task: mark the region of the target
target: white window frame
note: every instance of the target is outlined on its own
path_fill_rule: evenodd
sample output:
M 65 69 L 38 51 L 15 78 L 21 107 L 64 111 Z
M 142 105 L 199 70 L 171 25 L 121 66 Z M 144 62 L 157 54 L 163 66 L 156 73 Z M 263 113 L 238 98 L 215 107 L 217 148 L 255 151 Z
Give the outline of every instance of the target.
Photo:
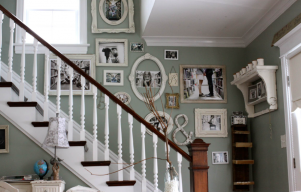
M 78 44 L 50 44 L 53 46 L 59 51 L 64 54 L 87 54 L 88 48 L 91 44 L 87 44 L 87 0 L 80 0 L 80 11 L 79 15 L 80 21 L 80 43 Z M 21 28 L 18 26 L 16 26 L 15 44 L 15 52 L 16 54 L 20 54 L 22 53 L 21 32 Z M 17 0 L 16 15 L 22 22 L 23 20 L 24 4 L 24 0 Z M 25 49 L 25 53 L 29 53 L 33 54 L 34 52 L 34 48 L 32 43 L 26 43 Z M 39 43 L 38 48 L 38 53 L 45 53 L 45 47 Z

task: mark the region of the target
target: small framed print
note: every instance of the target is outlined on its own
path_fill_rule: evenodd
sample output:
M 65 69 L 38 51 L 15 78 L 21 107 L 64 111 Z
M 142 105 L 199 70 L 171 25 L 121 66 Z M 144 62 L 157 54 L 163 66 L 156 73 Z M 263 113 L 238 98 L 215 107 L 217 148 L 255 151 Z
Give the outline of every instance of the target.
M 131 102 L 131 98 L 129 94 L 125 92 L 118 92 L 113 95 L 118 98 L 120 100 L 125 104 L 127 105 Z
M 124 75 L 123 70 L 104 70 L 104 74 L 103 76 L 104 80 L 103 78 L 104 85 L 119 86 L 123 86 L 124 84 Z
M 9 126 L 7 125 L 0 125 L 0 153 L 9 153 Z
M 246 118 L 233 118 L 233 124 L 246 124 Z
M 248 87 L 248 101 L 249 103 L 257 100 L 258 99 L 257 90 L 257 83 L 256 85 L 252 85 Z
M 262 98 L 266 96 L 266 94 L 265 85 L 263 81 L 259 81 L 261 82 L 257 83 L 257 96 L 258 98 Z
M 144 52 L 144 43 L 136 42 L 131 42 L 130 45 L 130 52 Z
M 220 151 L 216 152 L 212 152 L 212 164 L 229 164 L 228 153 L 228 151 Z
M 164 50 L 164 56 L 165 60 L 179 60 L 179 51 L 177 50 Z
M 167 109 L 174 108 L 172 109 L 177 109 L 181 108 L 179 106 L 179 94 L 177 93 L 172 94 L 168 93 L 164 94 L 166 95 L 166 107 Z

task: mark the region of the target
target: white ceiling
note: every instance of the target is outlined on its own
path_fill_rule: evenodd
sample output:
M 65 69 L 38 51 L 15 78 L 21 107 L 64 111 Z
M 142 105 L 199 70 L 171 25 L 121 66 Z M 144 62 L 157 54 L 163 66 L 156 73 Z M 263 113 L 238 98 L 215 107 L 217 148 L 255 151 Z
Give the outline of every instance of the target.
M 155 0 L 154 4 L 143 31 L 143 37 L 149 46 L 198 46 L 231 47 L 244 47 L 252 41 L 288 8 L 297 0 Z

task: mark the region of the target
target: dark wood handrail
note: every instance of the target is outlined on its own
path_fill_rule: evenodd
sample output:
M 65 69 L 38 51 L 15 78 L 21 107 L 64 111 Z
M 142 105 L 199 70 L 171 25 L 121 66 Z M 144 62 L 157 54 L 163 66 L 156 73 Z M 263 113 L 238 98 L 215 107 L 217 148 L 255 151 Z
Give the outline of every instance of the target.
M 62 62 L 63 61 L 70 66 L 75 70 L 81 75 L 85 77 L 89 82 L 98 88 L 101 92 L 105 94 L 114 102 L 120 106 L 128 113 L 132 115 L 136 120 L 145 125 L 145 127 L 152 131 L 155 134 L 164 142 L 165 142 L 165 136 L 156 129 L 149 123 L 146 121 L 134 111 L 122 102 L 106 89 L 90 76 L 87 74 L 61 53 L 33 31 L 15 16 L 1 5 L 0 6 L 0 10 L 7 16 L 11 19 L 18 25 L 31 35 L 54 54 L 61 58 Z M 169 140 L 169 144 L 172 148 L 178 152 L 186 159 L 191 163 L 192 159 L 190 155 L 189 155 L 173 142 Z

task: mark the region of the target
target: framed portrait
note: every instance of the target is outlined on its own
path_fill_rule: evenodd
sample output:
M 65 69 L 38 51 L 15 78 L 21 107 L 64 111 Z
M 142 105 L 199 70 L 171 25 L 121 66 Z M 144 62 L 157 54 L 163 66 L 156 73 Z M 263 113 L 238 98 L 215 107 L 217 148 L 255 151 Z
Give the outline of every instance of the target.
M 226 71 L 226 67 L 218 65 L 180 65 L 180 86 L 181 102 L 184 103 L 227 103 L 227 90 Z
M 257 88 L 257 84 L 253 85 L 252 85 L 248 87 L 248 101 L 249 103 L 257 100 L 258 98 Z
M 177 93 L 172 94 L 170 93 L 165 93 L 166 99 L 166 107 L 167 109 L 174 108 L 172 109 L 177 109 L 181 108 L 179 106 L 179 94 Z
M 179 60 L 179 51 L 177 50 L 164 50 L 164 59 L 167 60 Z
M 131 102 L 131 98 L 129 94 L 125 92 L 118 92 L 114 94 L 115 96 L 116 97 L 123 102 L 123 103 L 127 105 L 128 104 Z
M 69 71 L 71 67 L 63 61 L 61 61 L 61 70 L 60 74 L 58 74 L 57 63 L 57 57 L 53 55 L 49 57 L 49 78 L 49 95 L 57 95 L 57 83 L 58 75 L 60 75 L 61 93 L 61 95 L 69 95 L 70 86 L 72 83 L 73 95 L 81 95 L 81 75 L 73 69 L 73 77 L 71 80 Z M 90 76 L 95 79 L 95 55 L 64 55 L 69 59 L 76 65 L 84 71 Z M 96 91 L 97 91 L 91 83 L 86 80 L 85 81 L 85 95 L 91 95 Z
M 228 136 L 227 127 L 227 110 L 225 109 L 195 109 L 195 136 L 198 137 L 226 137 Z
M 9 153 L 9 126 L 7 125 L 0 125 L 0 153 Z
M 124 84 L 124 75 L 123 70 L 104 70 L 104 74 L 103 76 L 104 80 L 103 78 L 104 85 L 119 86 L 123 86 Z
M 228 151 L 220 151 L 216 152 L 212 152 L 212 164 L 229 164 L 229 158 Z
M 162 127 L 162 126 L 156 117 L 153 113 L 149 113 L 145 118 L 145 120 L 155 127 L 155 128 L 163 134 L 164 134 Z M 172 131 L 174 124 L 173 120 L 170 116 L 170 115 L 165 112 L 161 111 L 158 111 L 159 114 L 162 118 L 166 124 L 168 124 L 167 134 L 168 134 Z M 146 128 L 146 132 L 150 135 L 154 134 L 150 131 L 150 130 Z
M 124 66 L 124 67 L 128 66 L 128 40 L 126 39 L 96 39 L 96 66 Z
M 160 88 L 161 86 L 162 81 L 161 72 L 159 71 L 138 71 L 137 69 L 136 74 L 136 87 L 139 88 L 151 87 L 152 88 Z
M 130 51 L 133 52 L 144 52 L 144 43 L 136 42 L 131 42 L 130 45 Z
M 265 85 L 263 81 L 261 81 L 257 83 L 257 95 L 258 99 L 261 98 L 267 97 L 266 96 L 266 92 Z

